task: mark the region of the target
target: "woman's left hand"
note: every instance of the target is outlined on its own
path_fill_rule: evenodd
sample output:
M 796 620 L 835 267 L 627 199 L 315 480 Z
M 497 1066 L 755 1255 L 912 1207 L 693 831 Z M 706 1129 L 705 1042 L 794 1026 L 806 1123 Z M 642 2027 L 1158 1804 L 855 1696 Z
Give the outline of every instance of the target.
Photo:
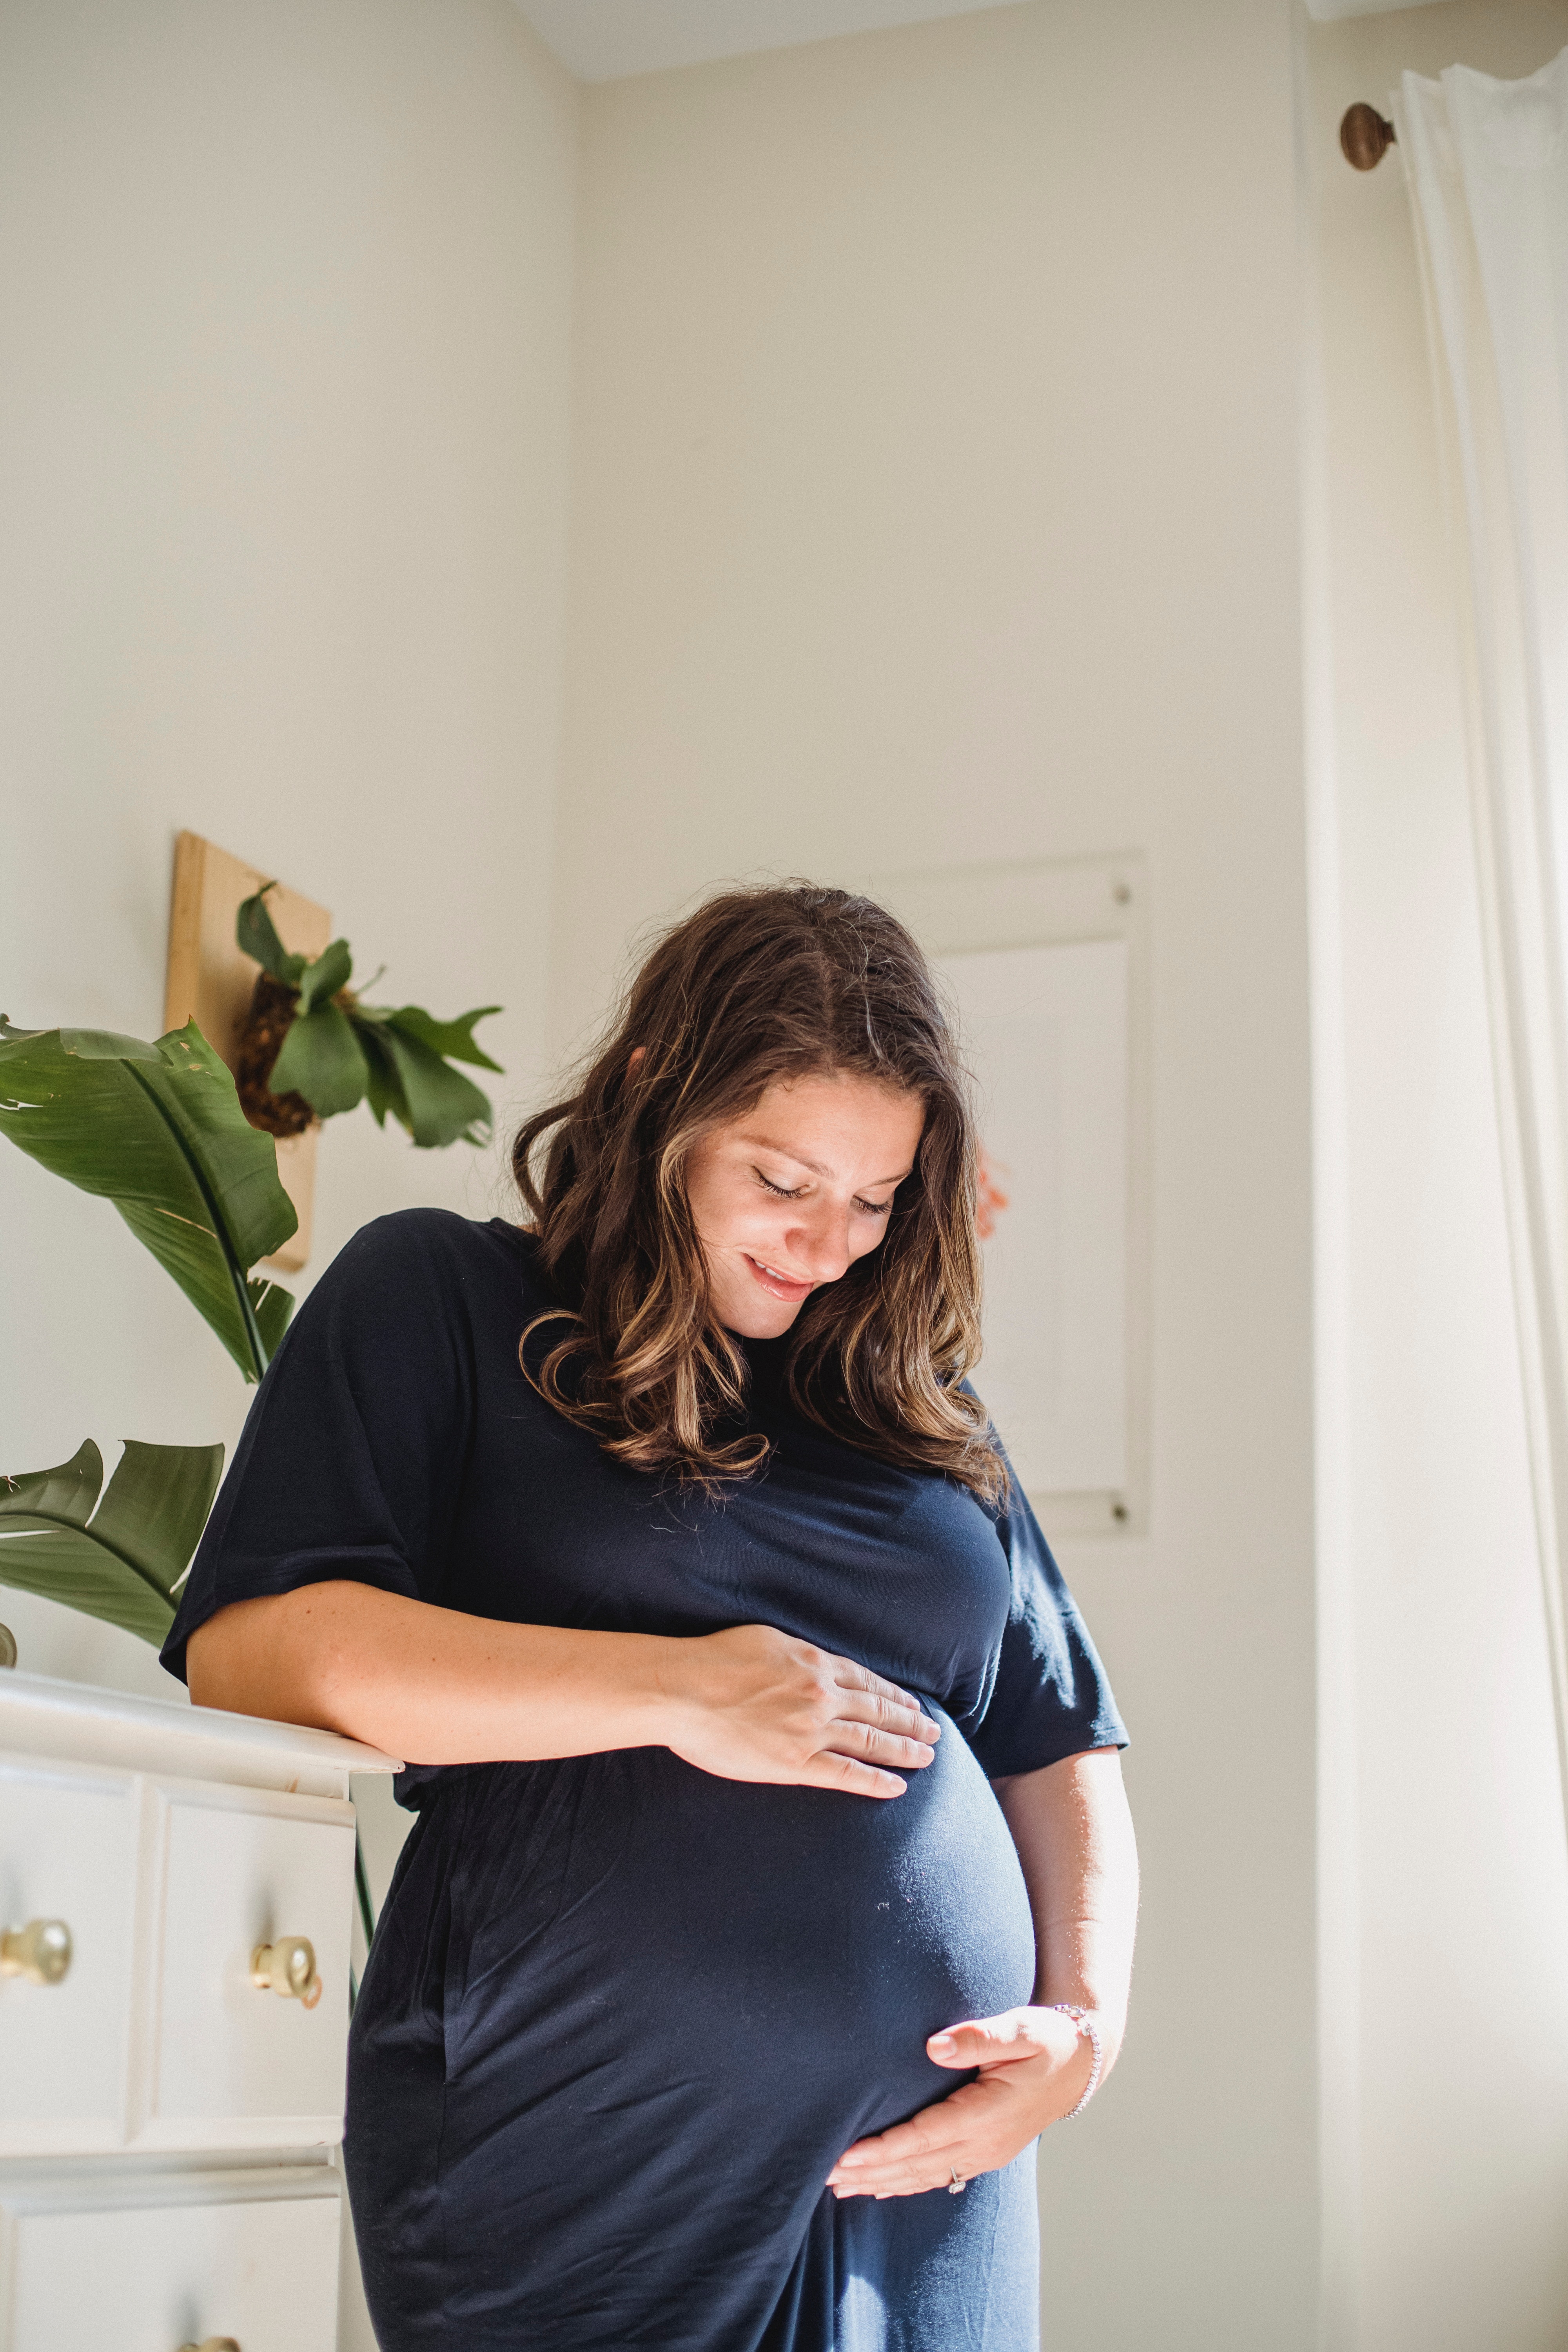
M 837 2198 L 866 2195 L 880 2200 L 946 2189 L 1006 2165 L 1042 2131 L 1074 2109 L 1089 2080 L 1093 2053 L 1070 2017 L 1051 2008 L 1020 2007 L 990 2019 L 967 2021 L 931 2037 L 925 2046 L 933 2063 L 957 2070 L 981 2069 L 977 2079 L 880 2135 L 858 2141 L 839 2159 L 826 2183 Z

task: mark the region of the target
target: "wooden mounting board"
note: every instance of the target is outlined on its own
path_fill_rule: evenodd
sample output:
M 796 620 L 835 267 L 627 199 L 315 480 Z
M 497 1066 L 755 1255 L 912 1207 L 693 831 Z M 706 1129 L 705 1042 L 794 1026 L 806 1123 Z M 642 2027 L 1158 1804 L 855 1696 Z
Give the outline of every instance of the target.
M 190 1018 L 232 1070 L 259 966 L 238 948 L 235 936 L 238 908 L 271 877 L 194 833 L 182 831 L 176 838 L 164 1007 L 164 1030 L 182 1027 Z M 313 1125 L 300 1137 L 276 1139 L 279 1177 L 298 1213 L 299 1228 L 267 1264 L 293 1273 L 304 1266 L 310 1252 L 318 1127 Z M 329 911 L 280 883 L 268 899 L 274 925 L 287 950 L 316 958 L 331 942 L 331 922 Z

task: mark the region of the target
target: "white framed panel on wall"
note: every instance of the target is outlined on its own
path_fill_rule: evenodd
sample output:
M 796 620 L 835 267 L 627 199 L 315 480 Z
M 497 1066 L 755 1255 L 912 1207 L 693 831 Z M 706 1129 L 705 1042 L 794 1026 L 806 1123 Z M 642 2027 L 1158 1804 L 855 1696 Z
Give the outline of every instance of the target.
M 984 1354 L 976 1381 L 1048 1536 L 1144 1531 L 1148 1522 L 1150 1212 L 1146 878 L 1141 857 L 1126 856 L 963 868 L 882 878 L 873 892 L 915 931 L 954 1003 L 965 1059 L 973 1076 L 984 1151 L 981 1215 L 985 1273 Z

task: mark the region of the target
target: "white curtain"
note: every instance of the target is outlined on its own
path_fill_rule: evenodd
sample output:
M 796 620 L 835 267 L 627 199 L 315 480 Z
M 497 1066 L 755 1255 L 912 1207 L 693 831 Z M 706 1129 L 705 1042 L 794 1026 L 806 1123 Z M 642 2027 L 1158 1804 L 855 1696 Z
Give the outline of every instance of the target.
M 1559 1740 L 1568 1779 L 1568 1675 L 1563 1641 L 1568 1579 L 1568 50 L 1529 79 L 1505 83 L 1458 66 L 1434 82 L 1407 73 L 1394 104 L 1422 259 L 1456 541 L 1461 547 L 1473 802 L 1518 1314 L 1544 1583 L 1557 1691 Z

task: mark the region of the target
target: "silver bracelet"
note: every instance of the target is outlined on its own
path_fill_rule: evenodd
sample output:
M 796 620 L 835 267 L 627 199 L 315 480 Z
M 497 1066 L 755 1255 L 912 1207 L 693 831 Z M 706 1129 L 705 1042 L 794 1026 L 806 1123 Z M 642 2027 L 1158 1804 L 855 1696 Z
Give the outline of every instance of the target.
M 1071 2003 L 1057 2003 L 1047 2005 L 1052 2011 L 1068 2015 L 1073 2020 L 1080 2038 L 1089 2042 L 1092 2052 L 1092 2066 L 1088 2083 L 1075 2107 L 1058 2120 L 1072 2120 L 1081 2114 L 1093 2097 L 1100 2084 L 1103 2071 L 1103 2045 L 1098 2022 L 1090 2011 Z

